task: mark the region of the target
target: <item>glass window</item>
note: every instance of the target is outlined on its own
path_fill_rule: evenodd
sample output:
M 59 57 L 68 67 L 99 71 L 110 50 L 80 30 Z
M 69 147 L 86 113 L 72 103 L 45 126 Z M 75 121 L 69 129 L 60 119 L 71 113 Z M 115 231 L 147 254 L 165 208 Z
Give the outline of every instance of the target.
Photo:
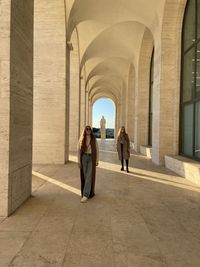
M 185 14 L 183 28 L 183 35 L 182 42 L 183 40 L 182 61 L 182 76 L 181 113 L 181 131 L 180 136 L 182 137 L 180 145 L 181 154 L 195 159 L 200 160 L 200 0 L 188 0 L 186 9 Z
M 183 115 L 183 140 L 184 144 L 183 149 L 183 153 L 188 156 L 193 156 L 193 104 L 189 104 L 191 105 L 186 105 L 184 106 Z
M 195 0 L 191 0 L 190 2 L 189 0 L 186 9 L 184 23 L 184 32 L 183 30 L 184 36 L 184 51 L 195 42 Z
M 184 57 L 183 70 L 183 102 L 186 102 L 191 100 L 192 98 L 192 94 L 194 86 L 195 65 L 195 49 L 193 48 L 186 53 Z
M 197 37 L 200 38 L 200 0 L 198 0 L 197 3 Z
M 196 103 L 196 107 L 195 111 L 196 115 L 195 113 L 196 117 L 195 130 L 195 157 L 199 158 L 200 160 L 200 101 Z
M 151 146 L 152 146 L 152 129 L 153 113 L 153 89 L 154 73 L 154 47 L 153 49 L 151 58 L 150 69 L 150 79 L 149 96 L 149 128 L 148 141 L 148 145 Z
M 196 89 L 197 97 L 200 96 L 200 41 L 197 47 L 197 55 L 196 70 Z

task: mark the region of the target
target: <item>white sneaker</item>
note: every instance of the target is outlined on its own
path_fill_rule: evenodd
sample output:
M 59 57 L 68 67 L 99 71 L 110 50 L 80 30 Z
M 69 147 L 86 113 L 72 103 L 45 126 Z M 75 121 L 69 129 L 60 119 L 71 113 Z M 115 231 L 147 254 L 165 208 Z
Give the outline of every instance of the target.
M 88 198 L 84 196 L 81 198 L 81 202 L 83 203 L 87 202 Z

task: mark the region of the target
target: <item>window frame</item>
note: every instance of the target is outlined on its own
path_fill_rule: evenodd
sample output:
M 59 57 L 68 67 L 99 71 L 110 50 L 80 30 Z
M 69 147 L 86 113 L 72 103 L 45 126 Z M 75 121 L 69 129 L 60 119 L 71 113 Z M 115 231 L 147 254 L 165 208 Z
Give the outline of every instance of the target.
M 198 22 L 200 19 L 200 14 L 198 14 L 198 10 L 200 10 L 200 2 L 199 4 L 197 0 L 193 0 L 195 1 L 195 40 L 184 52 L 185 29 L 186 25 L 185 21 L 186 21 L 187 10 L 191 0 L 188 0 L 186 5 L 184 17 L 182 30 L 181 61 L 181 74 L 180 95 L 180 115 L 179 120 L 180 118 L 179 140 L 179 154 L 184 156 L 195 160 L 200 161 L 200 158 L 196 157 L 195 155 L 196 143 L 195 145 L 196 132 L 195 134 L 196 126 L 196 103 L 200 101 L 200 94 L 197 94 L 197 67 L 198 61 L 197 62 L 198 53 L 197 55 L 198 46 L 200 43 L 200 37 L 198 37 Z M 190 50 L 194 49 L 194 58 L 195 60 L 194 65 L 195 63 L 194 70 L 194 84 L 192 88 L 192 99 L 188 101 L 183 102 L 183 84 L 184 66 L 184 62 L 185 56 Z M 193 156 L 186 155 L 183 150 L 184 148 L 184 139 L 183 137 L 184 133 L 183 128 L 184 130 L 184 109 L 185 105 L 190 105 L 188 104 L 193 104 L 193 134 L 192 151 Z

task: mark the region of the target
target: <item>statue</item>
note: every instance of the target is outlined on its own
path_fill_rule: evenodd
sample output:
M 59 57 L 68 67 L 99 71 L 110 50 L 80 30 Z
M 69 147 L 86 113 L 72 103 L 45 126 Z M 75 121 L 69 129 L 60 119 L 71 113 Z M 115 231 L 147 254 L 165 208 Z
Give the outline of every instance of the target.
M 105 124 L 106 126 L 106 121 L 103 115 L 100 121 L 100 127 L 101 139 L 106 139 L 106 129 Z

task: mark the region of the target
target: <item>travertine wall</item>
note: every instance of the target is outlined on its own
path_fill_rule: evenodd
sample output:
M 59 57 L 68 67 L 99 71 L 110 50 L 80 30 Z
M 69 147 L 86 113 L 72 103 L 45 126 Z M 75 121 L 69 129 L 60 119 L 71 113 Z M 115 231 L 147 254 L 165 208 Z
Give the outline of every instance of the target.
M 6 216 L 10 214 L 26 200 L 31 195 L 32 159 L 32 138 L 33 94 L 33 1 L 19 0 L 13 0 L 12 2 L 8 0 L 2 0 L 0 3 L 1 13 L 0 17 L 1 23 L 0 37 L 1 41 L 0 58 L 1 81 L 0 108 L 0 141 L 1 145 L 0 156 L 0 216 Z
M 118 100 L 116 103 L 115 118 L 115 130 L 114 135 L 115 133 L 115 139 L 118 133 L 119 125 L 120 125 L 119 120 L 120 116 L 119 115 L 120 106 Z
M 77 151 L 77 145 L 79 137 L 80 125 L 80 108 L 81 110 L 80 101 L 80 89 L 79 68 L 79 54 L 78 41 L 76 32 L 75 30 L 72 36 L 73 51 L 70 52 L 70 109 L 69 136 L 69 150 L 72 151 Z
M 131 65 L 130 67 L 128 81 L 128 86 L 127 103 L 127 131 L 129 135 L 130 140 L 133 141 L 134 141 L 134 107 L 135 89 L 135 71 L 133 66 Z
M 147 28 L 144 33 L 143 40 L 141 47 L 139 59 L 139 64 L 136 77 L 136 81 L 135 106 L 135 123 L 134 146 L 136 151 L 139 152 L 140 150 L 140 145 L 148 145 L 148 136 L 149 114 L 149 90 L 150 66 L 151 58 L 153 47 L 153 38 L 151 33 Z
M 8 213 L 8 197 L 9 175 L 9 136 L 10 130 L 9 126 L 10 126 L 9 120 L 10 116 L 10 18 L 11 14 L 10 13 L 10 9 L 11 1 L 5 0 L 0 1 L 0 19 L 1 23 L 0 32 L 0 130 L 0 143 L 1 147 L 0 152 L 0 216 L 6 216 Z
M 69 93 L 70 83 L 70 52 L 67 47 L 67 43 L 66 46 L 66 90 L 65 101 L 66 99 L 65 108 L 65 112 L 66 110 L 65 117 L 65 164 L 69 159 L 69 124 L 70 116 L 69 118 L 70 101 L 69 97 L 70 91 Z
M 88 90 L 89 92 L 89 85 L 88 83 L 86 90 L 86 115 L 85 113 L 86 119 L 86 125 L 90 124 L 89 123 L 89 98 L 88 94 L 89 96 Z
M 123 126 L 127 128 L 127 93 L 128 89 L 127 88 L 123 88 L 122 90 L 121 99 L 121 123 L 120 127 Z
M 65 149 L 67 148 L 66 142 L 67 134 L 65 133 L 66 127 L 66 54 L 65 9 L 63 0 L 35 0 L 34 35 L 34 106 L 33 151 L 33 159 L 34 163 L 64 163 L 66 160 L 66 153 Z
M 163 19 L 163 23 L 161 37 L 161 42 L 157 41 L 155 47 L 154 77 L 153 110 L 153 127 L 152 150 L 152 160 L 158 164 L 164 164 L 164 155 L 178 155 L 179 125 L 179 111 L 180 89 L 180 79 L 181 57 L 181 41 L 182 23 L 186 1 L 187 0 L 177 1 L 166 1 L 165 9 Z
M 85 107 L 86 109 L 85 89 L 85 75 L 83 75 L 82 74 L 81 79 L 80 83 L 81 87 L 80 93 L 81 93 L 80 99 L 81 101 L 80 114 L 80 135 L 81 133 L 84 128 L 86 124 L 86 116 L 85 116 L 86 111 Z

